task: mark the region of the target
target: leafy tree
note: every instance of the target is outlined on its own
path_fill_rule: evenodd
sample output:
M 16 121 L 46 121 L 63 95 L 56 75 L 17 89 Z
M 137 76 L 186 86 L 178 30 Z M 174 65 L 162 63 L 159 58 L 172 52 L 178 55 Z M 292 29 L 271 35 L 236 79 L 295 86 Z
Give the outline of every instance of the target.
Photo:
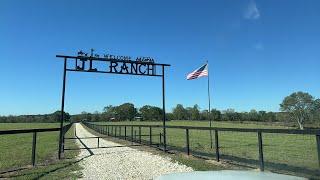
M 177 105 L 173 110 L 173 114 L 176 120 L 183 120 L 187 118 L 187 112 L 185 108 L 184 108 L 182 104 L 177 104 Z
M 187 107 L 185 110 L 185 118 L 183 119 L 194 120 L 199 120 L 200 118 L 200 113 L 199 109 L 200 109 L 198 105 L 196 104 L 192 107 Z
M 200 118 L 200 113 L 199 109 L 200 109 L 198 105 L 196 103 L 191 109 L 190 116 L 191 114 L 191 119 L 194 120 L 199 120 Z
M 117 115 L 116 110 L 116 106 L 108 105 L 110 106 L 107 106 L 103 108 L 103 112 L 101 116 L 102 116 L 102 119 L 109 120 L 112 118 L 116 118 L 116 113 Z
M 299 91 L 299 92 L 292 93 L 292 94 L 284 98 L 283 102 L 280 105 L 280 110 L 282 111 L 289 112 L 292 119 L 294 119 L 298 124 L 301 130 L 302 129 L 304 128 L 304 122 L 308 120 L 310 115 L 314 108 L 314 97 L 307 93 Z
M 61 111 L 54 111 L 56 112 L 52 113 L 52 115 L 51 115 L 54 122 L 60 122 Z M 71 116 L 70 115 L 69 113 L 65 112 L 64 113 L 64 121 L 69 121 Z
M 128 120 L 132 121 L 136 115 L 137 114 L 137 110 L 132 103 L 125 103 L 115 108 L 116 118 L 116 119 L 121 120 Z
M 141 114 L 143 120 L 157 121 L 161 121 L 162 119 L 162 114 L 163 112 L 161 108 L 153 106 L 147 105 L 144 106 L 139 109 L 139 110 Z
M 212 109 L 210 115 L 211 120 L 217 121 L 221 120 L 222 117 L 220 116 L 222 116 L 220 111 L 215 109 Z

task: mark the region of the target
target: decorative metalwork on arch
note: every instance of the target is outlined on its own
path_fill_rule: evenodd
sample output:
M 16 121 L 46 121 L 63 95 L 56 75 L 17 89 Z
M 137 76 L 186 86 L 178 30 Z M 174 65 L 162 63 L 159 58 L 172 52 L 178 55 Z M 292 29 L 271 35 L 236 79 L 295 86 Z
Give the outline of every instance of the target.
M 59 144 L 59 158 L 60 160 L 63 146 L 63 139 L 64 139 L 62 131 L 64 116 L 65 89 L 66 83 L 66 76 L 68 71 L 75 72 L 99 73 L 116 74 L 126 75 L 147 76 L 162 77 L 162 89 L 163 121 L 164 151 L 167 151 L 166 144 L 166 126 L 165 122 L 166 118 L 165 107 L 165 67 L 170 66 L 169 64 L 164 64 L 156 63 L 154 59 L 150 57 L 139 57 L 133 58 L 130 56 L 121 56 L 108 54 L 104 54 L 101 58 L 99 54 L 93 54 L 94 50 L 92 48 L 90 55 L 82 51 L 78 52 L 77 56 L 56 55 L 57 58 L 61 58 L 64 62 L 62 95 L 61 104 L 60 133 Z

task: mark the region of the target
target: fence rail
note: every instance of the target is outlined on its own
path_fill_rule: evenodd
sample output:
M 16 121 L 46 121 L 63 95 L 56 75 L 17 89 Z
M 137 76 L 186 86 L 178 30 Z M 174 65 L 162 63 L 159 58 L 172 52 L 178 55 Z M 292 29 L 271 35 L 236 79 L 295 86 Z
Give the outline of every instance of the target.
M 37 138 L 37 133 L 44 132 L 51 132 L 60 131 L 60 128 L 38 128 L 36 129 L 26 129 L 8 130 L 4 130 L 0 131 L 0 135 L 4 135 L 21 134 L 31 133 L 33 134 L 32 139 L 32 150 L 31 159 L 31 163 L 34 167 L 36 164 L 36 156 Z M 62 129 L 63 137 L 64 137 L 66 133 L 71 127 L 73 123 L 70 123 L 70 124 L 63 126 Z M 63 147 L 64 145 L 64 140 L 63 142 Z
M 244 134 L 249 134 L 255 136 L 256 140 L 254 140 L 256 143 L 256 151 L 258 156 L 257 160 L 256 160 L 260 170 L 264 172 L 265 166 L 264 146 L 269 148 L 266 144 L 263 139 L 267 139 L 270 135 L 281 134 L 284 136 L 296 135 L 299 136 L 307 135 L 307 137 L 314 137 L 315 139 L 316 152 L 318 160 L 317 159 L 318 167 L 318 172 L 320 172 L 320 129 L 308 129 L 304 130 L 290 129 L 260 129 L 238 128 L 202 127 L 180 126 L 165 126 L 166 129 L 175 129 L 175 133 L 179 130 L 181 131 L 180 136 L 185 136 L 185 141 L 183 145 L 179 147 L 175 147 L 175 145 L 168 145 L 168 150 L 172 149 L 186 152 L 189 156 L 195 152 L 191 149 L 192 143 L 190 137 L 190 131 L 214 131 L 214 141 L 215 149 L 214 153 L 216 161 L 220 161 L 221 157 L 227 157 L 222 155 L 227 148 L 225 144 L 225 138 L 219 136 L 225 136 L 225 133 Z M 103 125 L 90 122 L 83 122 L 83 124 L 92 129 L 102 134 L 115 137 L 121 138 L 132 141 L 145 144 L 150 146 L 155 145 L 158 147 L 162 146 L 162 149 L 165 150 L 165 145 L 163 141 L 163 134 L 161 129 L 164 126 L 156 125 Z M 159 136 L 158 143 L 154 143 L 154 135 Z M 142 135 L 141 131 L 141 127 L 146 129 Z M 153 129 L 158 129 L 158 133 L 154 133 Z M 125 129 L 123 137 L 121 129 Z M 129 135 L 127 132 L 128 128 L 130 133 Z M 304 148 L 310 148 L 309 146 Z M 186 133 L 181 133 L 184 131 Z M 235 144 L 235 149 L 237 149 Z M 265 137 L 263 136 L 265 133 Z

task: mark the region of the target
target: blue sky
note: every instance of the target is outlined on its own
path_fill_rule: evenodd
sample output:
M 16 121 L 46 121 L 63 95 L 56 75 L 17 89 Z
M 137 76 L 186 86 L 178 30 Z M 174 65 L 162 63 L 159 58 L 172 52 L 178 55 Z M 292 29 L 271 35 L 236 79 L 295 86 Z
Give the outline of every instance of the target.
M 160 63 L 168 63 L 172 65 L 166 72 L 166 92 L 167 112 L 178 103 L 188 106 L 199 104 L 202 109 L 207 108 L 206 78 L 189 81 L 185 80 L 187 74 L 202 65 L 208 59 L 209 65 L 212 100 L 212 107 L 222 110 L 232 108 L 238 111 L 248 111 L 252 109 L 272 111 L 279 111 L 279 105 L 284 97 L 295 91 L 305 91 L 320 99 L 320 20 L 320 1 L 314 0 L 266 0 L 226 0 L 214 1 L 210 0 L 176 1 L 162 0 L 146 1 L 138 0 L 80 1 L 76 0 L 34 1 L 1 0 L 0 5 L 0 83 L 0 115 L 50 113 L 60 108 L 61 96 L 63 62 L 55 57 L 56 54 L 74 55 L 80 49 L 88 51 L 91 47 L 101 54 L 106 53 L 135 56 L 152 56 Z M 108 104 L 116 105 L 126 102 L 133 102 L 139 107 L 145 104 L 161 106 L 161 78 L 87 73 L 71 73 L 67 73 L 66 100 L 65 110 L 72 113 L 100 111 Z

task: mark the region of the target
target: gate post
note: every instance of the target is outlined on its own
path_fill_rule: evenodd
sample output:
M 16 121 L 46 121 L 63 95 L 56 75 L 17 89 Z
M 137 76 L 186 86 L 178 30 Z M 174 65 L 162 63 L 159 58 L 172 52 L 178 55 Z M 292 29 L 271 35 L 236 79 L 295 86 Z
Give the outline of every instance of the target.
M 61 159 L 62 142 L 63 130 L 64 113 L 65 96 L 66 77 L 67 60 L 66 56 L 64 59 L 64 63 L 63 80 L 62 95 L 61 106 L 61 110 L 60 121 L 60 125 L 59 142 L 58 159 Z
M 167 149 L 166 138 L 166 118 L 165 103 L 165 74 L 164 65 L 162 65 L 162 97 L 163 113 L 163 134 L 164 138 L 163 136 L 164 151 L 168 150 Z

